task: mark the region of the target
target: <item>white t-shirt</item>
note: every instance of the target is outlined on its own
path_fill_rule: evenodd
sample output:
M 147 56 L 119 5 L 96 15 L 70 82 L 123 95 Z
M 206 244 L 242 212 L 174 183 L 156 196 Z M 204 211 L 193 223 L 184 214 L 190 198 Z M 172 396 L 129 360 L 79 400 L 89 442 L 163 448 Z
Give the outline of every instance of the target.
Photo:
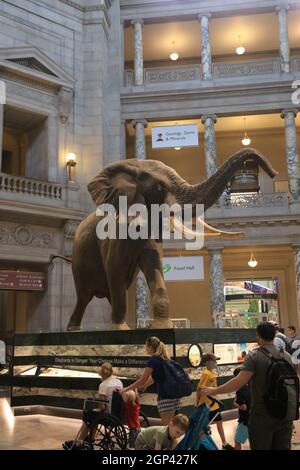
M 275 336 L 274 339 L 274 345 L 277 349 L 282 351 L 286 351 L 286 344 L 284 340 L 279 336 Z
M 122 389 L 123 385 L 121 381 L 115 377 L 114 376 L 110 376 L 110 377 L 101 382 L 99 388 L 99 394 L 104 395 L 106 396 L 109 401 L 108 406 L 108 412 L 112 411 L 111 410 L 111 404 L 113 391 L 116 389 Z

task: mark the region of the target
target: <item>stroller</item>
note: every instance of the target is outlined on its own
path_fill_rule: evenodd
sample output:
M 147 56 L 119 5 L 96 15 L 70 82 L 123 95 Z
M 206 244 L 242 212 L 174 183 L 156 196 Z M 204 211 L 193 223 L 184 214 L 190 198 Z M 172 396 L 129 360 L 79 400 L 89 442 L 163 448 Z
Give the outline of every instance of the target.
M 210 410 L 211 411 L 210 407 L 216 402 L 219 406 L 219 412 L 224 408 L 224 404 L 216 399 L 210 396 L 207 397 L 212 401 L 209 407 L 206 403 L 201 404 L 195 411 L 192 415 L 189 420 L 189 428 L 181 442 L 180 442 L 176 448 L 176 450 L 219 450 L 210 435 L 210 426 L 218 414 L 215 415 L 213 419 L 209 421 Z

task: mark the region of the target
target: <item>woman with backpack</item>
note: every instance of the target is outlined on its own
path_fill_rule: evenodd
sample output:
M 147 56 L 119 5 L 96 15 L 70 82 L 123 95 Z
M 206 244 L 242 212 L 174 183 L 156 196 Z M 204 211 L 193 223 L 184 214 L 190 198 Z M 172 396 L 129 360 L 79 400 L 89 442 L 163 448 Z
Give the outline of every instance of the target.
M 158 396 L 157 401 L 158 411 L 163 425 L 168 425 L 172 420 L 176 412 L 180 408 L 181 402 L 181 397 L 190 395 L 192 392 L 191 384 L 187 375 L 176 362 L 171 360 L 165 344 L 156 337 L 149 337 L 146 341 L 146 353 L 152 356 L 147 363 L 144 371 L 142 377 L 122 391 L 127 391 L 137 389 L 144 390 L 152 384 L 155 383 Z

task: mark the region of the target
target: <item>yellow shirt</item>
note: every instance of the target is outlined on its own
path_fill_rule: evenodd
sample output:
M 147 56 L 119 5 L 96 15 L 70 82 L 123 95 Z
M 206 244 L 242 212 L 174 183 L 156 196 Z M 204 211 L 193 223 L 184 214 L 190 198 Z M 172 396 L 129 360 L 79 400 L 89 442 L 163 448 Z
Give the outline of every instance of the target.
M 197 387 L 197 391 L 205 387 L 217 387 L 217 375 L 215 371 L 213 370 L 208 370 L 206 367 L 202 374 L 199 382 Z M 205 403 L 211 408 L 211 412 L 219 408 L 218 404 L 216 403 L 215 403 L 211 406 L 210 407 L 211 401 L 207 396 L 202 395 L 200 398 L 198 405 Z

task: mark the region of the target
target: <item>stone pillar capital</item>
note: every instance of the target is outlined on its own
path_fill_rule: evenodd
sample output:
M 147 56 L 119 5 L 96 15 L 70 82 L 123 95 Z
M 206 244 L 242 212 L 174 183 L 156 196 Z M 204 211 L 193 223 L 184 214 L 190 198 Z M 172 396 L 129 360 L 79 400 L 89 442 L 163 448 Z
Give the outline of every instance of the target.
M 210 246 L 212 247 L 207 247 L 208 254 L 211 255 L 222 255 L 224 248 L 224 246 Z
M 202 18 L 207 18 L 208 20 L 212 18 L 212 14 L 210 13 L 200 13 L 199 15 L 198 13 L 198 18 L 201 22 Z
M 283 109 L 281 113 L 281 118 L 283 118 L 284 119 L 287 115 L 291 113 L 296 117 L 299 111 L 298 109 L 294 108 L 285 108 L 287 109 Z
M 208 115 L 203 115 L 201 116 L 201 120 L 202 124 L 205 124 L 206 120 L 209 119 L 211 119 L 215 124 L 217 121 L 217 115 L 215 114 L 206 114 Z
M 135 20 L 131 20 L 130 24 L 131 22 L 131 25 L 135 26 L 133 25 L 137 24 L 143 25 L 144 24 L 144 20 L 142 19 L 133 19 Z
M 275 10 L 278 15 L 281 11 L 285 11 L 287 12 L 290 8 L 290 6 L 288 5 L 279 5 L 275 7 Z
M 137 120 L 132 120 L 131 123 L 134 128 L 136 128 L 136 125 L 139 124 L 143 124 L 143 125 L 145 129 L 148 125 L 147 120 L 143 119 L 135 119 Z

